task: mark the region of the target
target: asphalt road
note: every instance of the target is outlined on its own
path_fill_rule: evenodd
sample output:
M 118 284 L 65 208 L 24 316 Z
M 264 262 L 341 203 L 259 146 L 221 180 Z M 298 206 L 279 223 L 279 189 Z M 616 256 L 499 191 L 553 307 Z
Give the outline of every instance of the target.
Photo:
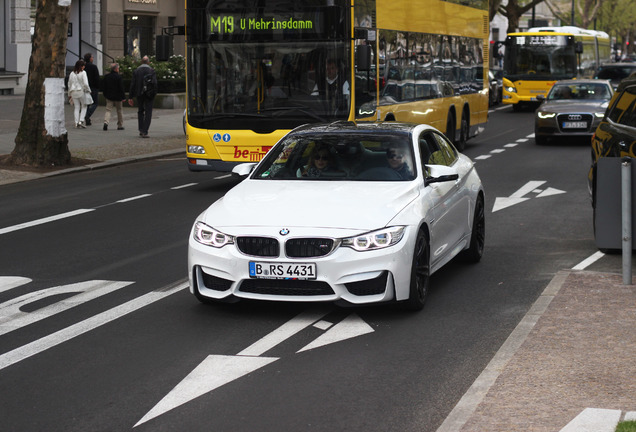
M 505 108 L 492 112 L 486 132 L 469 142 L 464 153 L 475 160 L 486 190 L 487 228 L 485 256 L 479 265 L 450 264 L 432 277 L 432 291 L 424 311 L 410 314 L 391 307 L 344 308 L 328 305 L 241 302 L 234 305 L 199 305 L 185 287 L 187 238 L 193 219 L 237 181 L 222 174 L 187 172 L 182 158 L 152 161 L 10 185 L 0 186 L 0 389 L 0 430 L 53 431 L 173 430 L 206 431 L 300 430 L 435 431 L 559 269 L 571 269 L 595 253 L 586 178 L 589 161 L 588 142 L 568 142 L 542 147 L 534 145 L 532 115 Z M 605 256 L 586 267 L 593 270 L 620 272 L 620 257 Z

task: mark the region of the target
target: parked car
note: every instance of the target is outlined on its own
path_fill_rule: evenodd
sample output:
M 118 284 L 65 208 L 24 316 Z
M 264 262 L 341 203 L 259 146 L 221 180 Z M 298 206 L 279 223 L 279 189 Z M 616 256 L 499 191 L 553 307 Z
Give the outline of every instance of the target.
M 595 74 L 594 79 L 605 79 L 610 80 L 615 91 L 621 81 L 636 71 L 636 63 L 621 62 L 619 63 L 612 63 L 601 65 Z
M 609 104 L 609 107 L 604 117 L 596 129 L 591 141 L 592 149 L 592 159 L 588 179 L 588 183 L 594 209 L 596 209 L 596 202 L 597 192 L 596 183 L 597 165 L 600 158 L 607 157 L 629 157 L 636 158 L 636 73 L 622 81 Z
M 609 81 L 605 80 L 583 79 L 557 81 L 550 90 L 545 99 L 540 98 L 542 103 L 535 112 L 535 143 L 539 145 L 547 144 L 549 139 L 557 137 L 591 137 L 601 120 L 613 94 L 613 90 Z
M 456 150 L 443 134 L 430 126 L 391 122 L 369 123 L 336 122 L 331 124 L 301 126 L 283 137 L 258 164 L 248 163 L 234 167 L 234 174 L 248 176 L 201 214 L 194 223 L 189 240 L 188 267 L 190 291 L 202 302 L 248 299 L 284 301 L 338 301 L 357 304 L 398 301 L 411 310 L 422 309 L 428 292 L 430 275 L 457 256 L 472 262 L 479 261 L 484 250 L 485 234 L 484 189 L 472 161 Z

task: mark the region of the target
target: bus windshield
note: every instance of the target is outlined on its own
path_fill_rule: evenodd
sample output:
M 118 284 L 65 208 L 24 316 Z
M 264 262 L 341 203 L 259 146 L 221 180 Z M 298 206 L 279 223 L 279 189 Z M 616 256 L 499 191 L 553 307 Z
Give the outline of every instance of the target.
M 301 2 L 290 2 L 282 0 L 247 0 L 230 2 L 225 0 L 189 1 L 188 54 L 188 122 L 195 127 L 209 129 L 251 129 L 258 132 L 287 129 L 309 122 L 347 119 L 350 111 L 350 71 L 347 66 L 350 58 L 350 43 L 347 22 L 348 7 L 333 6 L 334 2 L 326 0 L 309 0 Z M 189 6 L 198 3 L 199 9 Z
M 509 36 L 507 41 L 504 62 L 505 76 L 512 81 L 523 80 L 554 80 L 567 79 L 577 76 L 577 59 L 574 44 L 565 36 L 552 36 Z

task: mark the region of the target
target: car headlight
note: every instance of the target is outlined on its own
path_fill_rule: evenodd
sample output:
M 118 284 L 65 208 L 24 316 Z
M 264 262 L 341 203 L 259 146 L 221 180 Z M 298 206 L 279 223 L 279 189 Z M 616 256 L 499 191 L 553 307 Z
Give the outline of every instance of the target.
M 401 226 L 390 227 L 343 239 L 342 242 L 342 246 L 350 247 L 357 251 L 364 251 L 381 249 L 395 245 L 403 238 L 405 227 Z
M 507 86 L 506 85 L 505 90 L 508 92 L 512 93 L 516 93 L 516 88 L 512 86 Z
M 595 112 L 595 116 L 598 118 L 603 118 L 604 116 L 604 112 Z
M 223 233 L 199 221 L 195 225 L 193 235 L 195 240 L 205 245 L 220 248 L 226 245 L 234 243 L 234 237 Z
M 552 118 L 556 116 L 556 113 L 546 112 L 541 111 L 537 113 L 537 116 L 542 119 Z

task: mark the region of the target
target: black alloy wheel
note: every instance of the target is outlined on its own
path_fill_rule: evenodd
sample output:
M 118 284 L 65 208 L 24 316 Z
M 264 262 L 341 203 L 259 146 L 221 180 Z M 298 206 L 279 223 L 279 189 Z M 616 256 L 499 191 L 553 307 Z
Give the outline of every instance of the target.
M 429 290 L 430 278 L 430 247 L 428 235 L 424 229 L 419 229 L 414 248 L 411 272 L 409 298 L 403 302 L 405 309 L 413 311 L 419 311 L 424 307 Z
M 483 197 L 479 194 L 475 207 L 474 217 L 469 248 L 461 252 L 460 256 L 463 261 L 467 262 L 476 263 L 480 261 L 485 247 L 485 209 Z

